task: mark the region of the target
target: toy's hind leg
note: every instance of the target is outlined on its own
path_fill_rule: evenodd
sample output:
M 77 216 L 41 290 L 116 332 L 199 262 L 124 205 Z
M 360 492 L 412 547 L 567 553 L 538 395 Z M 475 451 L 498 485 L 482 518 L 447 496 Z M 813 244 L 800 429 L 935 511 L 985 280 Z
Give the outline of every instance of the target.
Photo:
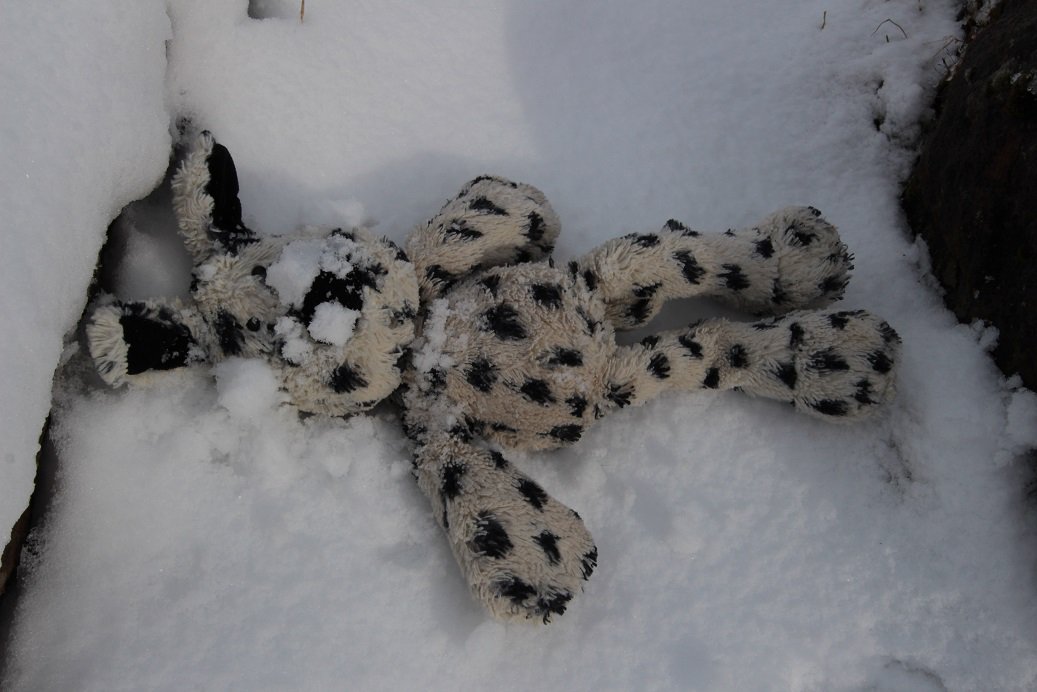
M 560 228 L 557 216 L 542 193 L 534 187 L 497 177 L 481 176 L 471 181 L 432 218 L 413 232 L 407 241 L 406 250 L 417 271 L 423 304 L 438 296 L 460 278 L 476 269 L 510 263 L 540 260 L 552 251 Z
M 616 407 L 641 404 L 667 390 L 738 389 L 752 395 L 789 402 L 808 415 L 832 421 L 847 421 L 869 416 L 894 397 L 894 371 L 899 352 L 899 337 L 885 321 L 863 311 L 804 312 L 747 324 L 730 322 L 722 319 L 708 320 L 682 330 L 672 330 L 645 338 L 639 345 L 620 347 L 610 365 L 604 397 Z
M 672 220 L 657 233 L 629 235 L 609 242 L 570 264 L 571 272 L 604 297 L 611 321 L 620 329 L 633 328 L 648 322 L 668 299 L 701 296 L 713 298 L 756 314 L 775 314 L 808 307 L 819 307 L 840 298 L 847 281 L 852 260 L 833 226 L 824 220 L 816 209 L 808 207 L 789 207 L 770 215 L 754 226 L 721 234 L 703 234 Z
M 597 550 L 579 515 L 548 495 L 540 486 L 509 463 L 497 452 L 481 449 L 456 436 L 439 435 L 418 447 L 414 470 L 421 488 L 431 501 L 436 519 L 445 531 L 472 594 L 498 619 L 535 619 L 547 622 L 553 614 L 561 615 L 596 566 Z

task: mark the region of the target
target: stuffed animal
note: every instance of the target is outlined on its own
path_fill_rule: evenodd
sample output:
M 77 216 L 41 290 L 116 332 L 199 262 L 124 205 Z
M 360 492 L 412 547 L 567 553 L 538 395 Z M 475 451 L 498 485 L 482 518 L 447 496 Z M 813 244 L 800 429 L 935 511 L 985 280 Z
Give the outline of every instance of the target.
M 406 432 L 415 444 L 414 473 L 447 537 L 471 591 L 496 618 L 543 620 L 562 613 L 597 564 L 598 552 L 580 517 L 506 460 L 498 448 L 549 449 L 573 444 L 597 421 L 616 409 L 644 404 L 667 390 L 731 389 L 790 403 L 809 416 L 832 421 L 855 421 L 876 411 L 893 396 L 899 337 L 887 323 L 864 311 L 816 311 L 842 296 L 852 259 L 832 226 L 812 207 L 786 207 L 748 228 L 707 235 L 671 219 L 659 231 L 620 237 L 561 267 L 550 261 L 560 222 L 540 190 L 497 177 L 477 177 L 408 238 L 406 252 L 362 228 L 302 231 L 287 236 L 260 236 L 243 225 L 235 169 L 228 151 L 206 132 L 198 137 L 172 182 L 178 224 L 194 260 L 192 301 L 110 303 L 95 310 L 86 326 L 90 352 L 102 377 L 113 386 L 148 378 L 153 372 L 235 356 L 263 358 L 271 365 L 290 401 L 302 412 L 340 416 L 359 413 L 396 392 Z M 646 324 L 668 299 L 704 295 L 758 316 L 749 323 L 712 319 L 650 336 L 633 345 L 617 345 L 614 333 Z

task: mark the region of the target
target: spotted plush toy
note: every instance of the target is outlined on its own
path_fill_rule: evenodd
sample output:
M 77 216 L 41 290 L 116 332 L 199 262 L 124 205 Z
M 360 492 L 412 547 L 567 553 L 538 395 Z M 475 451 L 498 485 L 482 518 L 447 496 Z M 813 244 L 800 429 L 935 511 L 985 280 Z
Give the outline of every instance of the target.
M 579 515 L 556 500 L 504 458 L 497 448 L 544 449 L 575 444 L 593 423 L 618 408 L 640 405 L 668 390 L 733 389 L 790 403 L 808 415 L 832 421 L 857 420 L 891 399 L 899 338 L 890 325 L 863 311 L 815 311 L 841 297 L 852 265 L 834 227 L 811 207 L 788 207 L 745 229 L 705 235 L 671 219 L 659 232 L 620 237 L 561 268 L 548 259 L 559 231 L 559 220 L 538 189 L 496 177 L 477 177 L 409 237 L 405 251 L 363 229 L 311 230 L 275 237 L 257 235 L 242 224 L 235 167 L 227 150 L 203 132 L 172 181 L 180 229 L 194 258 L 193 301 L 112 303 L 95 310 L 87 327 L 90 352 L 102 377 L 113 386 L 149 377 L 149 373 L 236 356 L 264 358 L 278 374 L 282 388 L 300 411 L 341 417 L 366 410 L 397 391 L 406 432 L 415 444 L 414 473 L 447 537 L 472 593 L 498 619 L 543 619 L 562 613 L 597 564 L 598 552 Z M 765 319 L 747 323 L 715 319 L 649 336 L 636 345 L 617 346 L 614 331 L 642 326 L 671 298 L 707 296 Z

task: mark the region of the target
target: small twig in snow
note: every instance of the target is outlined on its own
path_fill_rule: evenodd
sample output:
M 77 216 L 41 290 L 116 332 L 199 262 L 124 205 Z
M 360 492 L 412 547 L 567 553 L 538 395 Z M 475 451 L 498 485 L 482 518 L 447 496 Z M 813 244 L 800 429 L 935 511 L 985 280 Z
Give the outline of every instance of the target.
M 872 35 L 875 35 L 883 25 L 888 23 L 891 24 L 901 31 L 905 39 L 909 37 L 903 27 L 889 17 L 880 23 L 873 32 Z M 887 34 L 886 39 L 889 43 L 889 38 Z
M 301 24 L 304 21 L 305 7 L 305 0 L 301 0 L 300 15 L 299 14 Z
M 822 24 L 821 22 L 820 30 L 824 30 L 826 26 L 827 15 L 827 11 L 823 11 Z

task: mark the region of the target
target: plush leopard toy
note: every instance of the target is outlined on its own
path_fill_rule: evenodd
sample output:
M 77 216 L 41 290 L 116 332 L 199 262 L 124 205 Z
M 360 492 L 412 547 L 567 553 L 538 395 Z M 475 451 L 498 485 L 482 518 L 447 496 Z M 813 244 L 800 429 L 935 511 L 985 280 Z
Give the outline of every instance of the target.
M 405 251 L 363 229 L 306 229 L 290 236 L 260 236 L 243 226 L 234 164 L 227 150 L 205 132 L 200 135 L 172 181 L 178 224 L 194 259 L 193 302 L 110 302 L 94 311 L 87 327 L 90 352 L 102 377 L 113 386 L 148 378 L 153 372 L 235 356 L 263 358 L 272 366 L 290 400 L 300 411 L 337 416 L 356 414 L 395 394 L 402 407 L 405 431 L 415 444 L 414 472 L 475 596 L 497 619 L 548 618 L 563 611 L 597 564 L 597 550 L 579 515 L 556 500 L 504 458 L 497 448 L 544 449 L 574 444 L 593 423 L 618 408 L 641 405 L 667 390 L 733 389 L 790 403 L 806 414 L 831 421 L 857 420 L 872 413 L 893 396 L 893 371 L 900 339 L 887 323 L 863 311 L 814 311 L 842 296 L 852 259 L 832 226 L 811 207 L 788 207 L 745 229 L 706 235 L 671 219 L 659 232 L 619 237 L 561 268 L 548 259 L 560 229 L 557 216 L 538 189 L 496 177 L 476 177 L 408 239 Z M 716 319 L 649 336 L 636 345 L 617 346 L 614 332 L 646 324 L 668 299 L 704 295 L 763 318 L 749 324 Z

